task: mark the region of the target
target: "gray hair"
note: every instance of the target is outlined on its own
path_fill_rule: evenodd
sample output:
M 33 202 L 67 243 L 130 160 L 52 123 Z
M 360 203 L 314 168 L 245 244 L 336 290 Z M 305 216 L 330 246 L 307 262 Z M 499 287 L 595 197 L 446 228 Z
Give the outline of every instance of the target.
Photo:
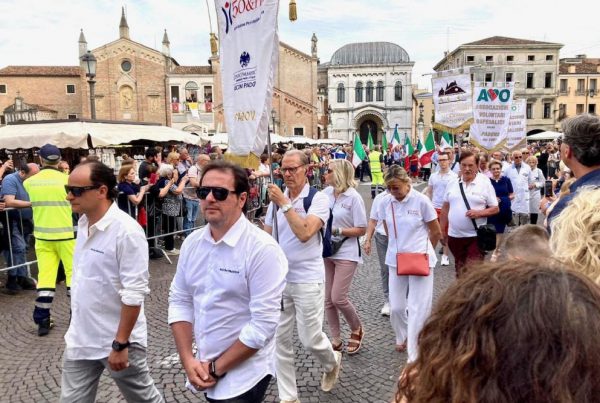
M 587 167 L 597 166 L 600 162 L 600 117 L 590 114 L 582 114 L 563 121 L 561 127 L 564 134 L 563 141 L 572 149 L 574 158 L 580 163 Z
M 292 156 L 296 156 L 298 157 L 301 164 L 305 165 L 309 164 L 309 158 L 303 151 L 295 149 L 294 149 L 287 151 L 284 156 L 285 157 Z
M 173 173 L 174 169 L 172 165 L 168 164 L 161 164 L 157 171 L 157 175 L 160 177 L 167 177 L 168 175 Z

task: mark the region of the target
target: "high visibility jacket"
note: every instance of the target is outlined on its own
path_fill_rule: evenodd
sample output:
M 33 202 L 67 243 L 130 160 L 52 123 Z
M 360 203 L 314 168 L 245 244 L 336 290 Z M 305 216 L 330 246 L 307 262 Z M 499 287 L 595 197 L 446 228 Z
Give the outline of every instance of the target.
M 67 194 L 65 188 L 68 182 L 68 175 L 52 168 L 43 168 L 40 172 L 24 181 L 24 186 L 29 195 L 32 205 L 34 225 L 34 229 L 33 234 L 36 239 L 52 241 L 67 240 L 74 239 L 74 230 L 71 205 L 66 199 Z
M 380 152 L 376 151 L 371 151 L 368 157 L 369 159 L 371 172 L 373 173 L 377 173 L 382 172 L 381 168 L 382 160 L 382 155 Z

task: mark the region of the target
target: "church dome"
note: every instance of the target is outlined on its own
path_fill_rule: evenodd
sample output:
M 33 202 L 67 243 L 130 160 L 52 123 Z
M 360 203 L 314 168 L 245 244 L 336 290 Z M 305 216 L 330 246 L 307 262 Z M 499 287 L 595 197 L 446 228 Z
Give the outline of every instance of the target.
M 348 44 L 338 49 L 333 55 L 331 61 L 331 66 L 342 65 L 379 65 L 388 64 L 407 63 L 411 61 L 408 54 L 401 46 L 388 42 L 368 42 L 366 43 L 354 43 Z

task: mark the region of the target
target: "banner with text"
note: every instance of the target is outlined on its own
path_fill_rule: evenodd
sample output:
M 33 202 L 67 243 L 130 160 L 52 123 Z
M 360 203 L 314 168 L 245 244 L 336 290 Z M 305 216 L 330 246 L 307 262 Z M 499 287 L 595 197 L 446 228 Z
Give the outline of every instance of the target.
M 435 113 L 435 120 L 433 127 L 439 130 L 455 134 L 464 131 L 473 121 L 473 109 L 470 70 L 459 69 L 444 71 L 434 74 L 432 78 L 433 98 Z
M 223 106 L 229 139 L 228 154 L 227 158 L 244 166 L 258 166 L 259 157 L 262 153 L 266 142 L 273 91 L 273 81 L 278 62 L 279 50 L 279 42 L 277 30 L 277 21 L 279 0 L 215 0 L 215 6 L 218 14 L 220 46 L 220 55 L 223 96 Z
M 514 99 L 512 104 L 508 131 L 507 142 L 504 148 L 504 151 L 512 151 L 526 147 L 526 134 L 527 130 L 526 107 L 527 102 L 526 99 L 519 99 L 515 100 Z
M 512 83 L 488 83 L 476 82 L 474 88 L 473 102 L 474 122 L 471 126 L 470 131 L 470 142 L 487 151 L 491 151 L 504 148 L 507 141 L 508 132 L 514 88 Z

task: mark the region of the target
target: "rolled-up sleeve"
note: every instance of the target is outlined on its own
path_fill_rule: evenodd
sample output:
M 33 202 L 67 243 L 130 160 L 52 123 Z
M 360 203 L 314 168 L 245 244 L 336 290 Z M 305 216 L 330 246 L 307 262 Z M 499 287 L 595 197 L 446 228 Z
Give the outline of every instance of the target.
M 268 244 L 261 248 L 251 260 L 249 266 L 248 285 L 250 297 L 250 306 L 251 320 L 241 330 L 239 340 L 248 347 L 259 350 L 265 346 L 274 338 L 279 321 L 281 299 L 285 284 L 285 280 L 288 269 L 288 262 L 280 246 L 275 244 Z
M 149 278 L 148 265 L 149 260 L 147 242 L 143 232 L 140 228 L 140 231 L 129 232 L 124 234 L 117 242 L 117 252 L 119 268 L 119 276 L 122 288 L 118 291 L 123 305 L 134 306 L 141 306 L 146 296 L 151 291 L 148 287 Z
M 169 293 L 168 322 L 169 325 L 176 322 L 185 322 L 194 323 L 193 296 L 187 284 L 184 271 L 188 260 L 188 255 L 187 242 L 182 247 L 177 269 L 171 284 Z

